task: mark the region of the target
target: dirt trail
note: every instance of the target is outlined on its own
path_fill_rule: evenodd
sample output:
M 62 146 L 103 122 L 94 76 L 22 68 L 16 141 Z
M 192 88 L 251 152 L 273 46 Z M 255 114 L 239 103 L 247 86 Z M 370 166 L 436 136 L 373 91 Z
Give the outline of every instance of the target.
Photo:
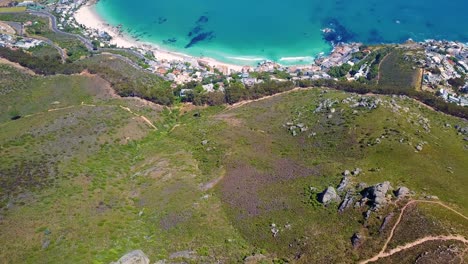
M 388 245 L 393 238 L 396 229 L 400 223 L 404 214 L 405 210 L 412 204 L 417 203 L 425 203 L 436 204 L 441 206 L 451 211 L 465 219 L 468 220 L 466 216 L 454 209 L 446 205 L 439 201 L 413 200 L 409 202 L 402 208 L 397 220 L 391 230 L 390 233 L 381 250 L 378 254 L 371 258 L 360 262 L 362 264 L 368 264 L 366 263 L 377 261 L 378 259 L 387 257 L 399 252 L 413 247 L 429 241 L 441 241 L 456 240 L 468 244 L 468 240 L 463 237 L 458 235 L 444 236 L 427 236 L 410 243 L 396 248 L 386 252 Z
M 378 259 L 387 257 L 407 249 L 417 246 L 426 242 L 433 241 L 451 241 L 451 240 L 463 242 L 463 243 L 468 244 L 468 240 L 466 239 L 462 236 L 457 236 L 454 235 L 450 236 L 429 236 L 419 239 L 415 241 L 393 249 L 385 253 L 380 253 L 372 258 L 362 262 L 360 263 L 365 264 L 371 262 L 377 261 Z
M 318 87 L 311 87 L 303 88 L 297 87 L 290 90 L 283 92 L 277 93 L 272 95 L 266 96 L 256 99 L 242 101 L 228 106 L 225 110 L 225 111 L 235 109 L 247 104 L 254 102 L 260 101 L 268 99 L 293 92 L 304 90 L 309 90 Z
M 138 117 L 139 117 L 151 127 L 155 129 L 156 130 L 158 130 L 156 126 L 146 117 L 142 115 L 139 115 L 131 110 L 130 108 L 122 106 L 123 105 L 119 105 L 120 107 L 121 108 L 125 110 Z
M 24 67 L 17 63 L 13 62 L 10 61 L 3 58 L 0 58 L 0 64 L 5 64 L 15 68 L 26 73 L 30 75 L 36 75 L 35 72 L 34 72 L 28 68 Z

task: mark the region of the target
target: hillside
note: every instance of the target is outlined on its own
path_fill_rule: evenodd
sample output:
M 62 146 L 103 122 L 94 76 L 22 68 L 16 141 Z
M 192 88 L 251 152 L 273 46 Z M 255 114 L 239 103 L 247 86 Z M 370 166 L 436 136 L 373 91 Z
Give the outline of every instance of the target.
M 461 128 L 468 127 L 467 121 L 436 112 L 406 96 L 360 95 L 323 88 L 296 90 L 256 101 L 240 103 L 232 106 L 198 107 L 182 104 L 169 108 L 138 99 L 121 98 L 113 92 L 108 82 L 98 76 L 89 74 L 38 76 L 10 66 L 1 65 L 2 76 L 12 76 L 0 79 L 0 130 L 0 207 L 0 258 L 7 263 L 108 263 L 135 249 L 141 249 L 153 262 L 224 263 L 353 263 L 372 258 L 387 244 L 388 251 L 429 236 L 468 236 L 468 211 L 467 144 Z M 440 262 L 466 260 L 466 242 L 436 239 L 398 252 L 379 261 L 383 263 L 424 261 L 429 257 Z M 338 188 L 348 170 L 358 175 L 345 176 L 347 184 L 336 193 L 342 198 L 353 197 L 353 204 L 338 213 L 339 201 L 331 201 L 326 207 L 318 201 L 326 187 Z M 373 185 L 387 181 L 392 186 L 379 201 L 370 199 L 360 202 Z M 396 197 L 395 191 L 402 186 L 409 188 L 409 197 Z M 423 200 L 413 203 L 402 209 L 408 200 Z

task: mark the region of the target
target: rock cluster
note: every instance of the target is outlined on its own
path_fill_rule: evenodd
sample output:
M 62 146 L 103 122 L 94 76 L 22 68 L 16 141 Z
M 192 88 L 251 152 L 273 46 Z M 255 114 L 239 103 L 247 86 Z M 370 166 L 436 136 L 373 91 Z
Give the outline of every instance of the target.
M 456 130 L 457 128 L 458 133 L 464 135 L 468 135 L 468 126 L 466 127 L 461 127 L 460 125 L 456 125 L 455 128 Z
M 364 108 L 370 110 L 376 109 L 382 102 L 382 100 L 378 98 L 374 97 L 362 96 L 360 96 L 357 98 L 353 96 L 342 100 L 342 103 L 345 103 L 349 105 L 353 108 Z
M 270 230 L 274 238 L 275 237 L 278 235 L 278 234 L 280 230 L 277 228 L 276 224 L 272 223 L 270 226 L 271 228 Z
M 330 111 L 330 113 L 334 113 L 336 110 L 332 106 L 338 102 L 336 100 L 326 99 L 325 100 L 319 103 L 319 104 L 314 111 L 314 113 L 317 113 L 322 112 L 326 110 Z M 331 111 L 333 108 L 333 112 Z
M 390 182 L 386 181 L 385 182 L 377 184 L 368 188 L 364 189 L 363 194 L 363 199 L 366 198 L 371 202 L 371 205 L 372 209 L 377 209 L 381 207 L 387 203 L 387 199 L 386 196 L 388 191 L 392 188 L 390 184 Z

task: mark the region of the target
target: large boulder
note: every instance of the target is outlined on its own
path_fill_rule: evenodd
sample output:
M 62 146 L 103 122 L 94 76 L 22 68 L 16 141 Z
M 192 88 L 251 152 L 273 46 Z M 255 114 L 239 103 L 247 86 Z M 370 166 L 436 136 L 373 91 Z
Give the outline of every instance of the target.
M 356 248 L 360 246 L 362 242 L 362 235 L 358 233 L 354 233 L 352 237 L 351 238 L 351 242 L 353 246 L 353 248 Z
M 135 250 L 128 253 L 123 256 L 116 262 L 112 262 L 111 264 L 149 264 L 150 262 L 149 258 L 140 250 Z
M 403 198 L 409 195 L 410 194 L 410 190 L 406 187 L 402 186 L 403 187 L 399 187 L 395 192 L 395 194 L 398 199 Z
M 342 212 L 346 209 L 351 206 L 354 200 L 350 192 L 348 191 L 345 196 L 342 202 L 339 207 L 338 211 L 341 212 Z
M 338 202 L 340 201 L 340 197 L 339 196 L 334 188 L 330 186 L 320 194 L 318 198 L 319 202 L 325 205 L 327 205 L 332 202 Z
M 369 199 L 372 203 L 372 207 L 374 208 L 378 208 L 384 205 L 387 201 L 386 196 L 388 191 L 392 188 L 390 182 L 386 181 L 385 182 L 377 184 L 366 189 L 364 191 L 363 197 Z
M 344 191 L 347 186 L 348 186 L 349 182 L 349 178 L 347 177 L 343 177 L 343 178 L 340 183 L 338 187 L 337 186 L 337 191 L 341 192 Z

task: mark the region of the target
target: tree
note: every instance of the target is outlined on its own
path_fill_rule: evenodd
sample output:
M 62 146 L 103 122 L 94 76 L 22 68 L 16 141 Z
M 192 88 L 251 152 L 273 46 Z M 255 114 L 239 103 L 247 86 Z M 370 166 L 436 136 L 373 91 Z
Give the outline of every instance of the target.
M 452 78 L 448 80 L 448 83 L 452 86 L 457 89 L 461 88 L 465 83 L 465 80 L 462 78 Z
M 351 69 L 353 67 L 347 63 L 346 63 L 339 66 L 334 66 L 330 68 L 328 74 L 333 77 L 338 78 L 346 76 Z
M 246 89 L 243 85 L 242 83 L 238 82 L 232 82 L 234 83 L 230 83 L 228 87 L 225 90 L 226 103 L 233 104 L 240 101 L 242 99 L 243 99 L 246 94 Z

